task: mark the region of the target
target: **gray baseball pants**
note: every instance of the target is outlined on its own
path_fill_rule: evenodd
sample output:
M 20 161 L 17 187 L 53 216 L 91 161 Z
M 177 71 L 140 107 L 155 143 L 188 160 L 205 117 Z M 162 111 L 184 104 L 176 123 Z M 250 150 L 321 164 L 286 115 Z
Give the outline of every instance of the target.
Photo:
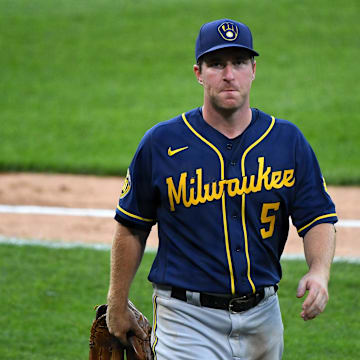
M 277 295 L 272 288 L 265 289 L 265 297 L 258 305 L 251 309 L 240 313 L 232 313 L 226 310 L 213 309 L 200 306 L 198 293 L 187 292 L 188 303 L 171 297 L 171 290 L 154 286 L 153 302 L 154 308 L 154 316 L 153 331 L 151 341 L 152 347 L 155 354 L 155 360 L 230 360 L 277 360 L 282 358 L 283 348 L 283 325 Z

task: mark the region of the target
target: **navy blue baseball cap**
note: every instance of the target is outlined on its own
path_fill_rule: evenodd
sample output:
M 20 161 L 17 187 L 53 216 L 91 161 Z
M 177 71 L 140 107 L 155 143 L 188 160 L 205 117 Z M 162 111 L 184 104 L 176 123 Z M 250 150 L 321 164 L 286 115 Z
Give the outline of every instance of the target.
M 251 31 L 245 24 L 229 19 L 221 19 L 203 24 L 199 32 L 196 42 L 195 52 L 196 62 L 202 55 L 216 50 L 228 47 L 237 47 L 247 49 L 255 56 L 259 56 L 259 53 L 253 49 L 253 43 Z

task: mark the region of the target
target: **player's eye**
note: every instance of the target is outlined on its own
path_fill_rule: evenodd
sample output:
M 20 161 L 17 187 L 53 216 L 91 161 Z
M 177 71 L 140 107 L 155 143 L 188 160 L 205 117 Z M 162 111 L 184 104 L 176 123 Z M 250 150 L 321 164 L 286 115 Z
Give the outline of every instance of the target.
M 207 62 L 208 67 L 215 68 L 220 68 L 224 67 L 224 64 L 220 61 L 216 59 L 214 59 Z
M 208 65 L 211 67 L 216 68 L 222 67 L 222 64 L 219 62 L 212 62 Z
M 238 65 L 246 64 L 247 63 L 247 59 L 243 58 L 238 58 L 237 60 L 236 58 L 235 64 Z

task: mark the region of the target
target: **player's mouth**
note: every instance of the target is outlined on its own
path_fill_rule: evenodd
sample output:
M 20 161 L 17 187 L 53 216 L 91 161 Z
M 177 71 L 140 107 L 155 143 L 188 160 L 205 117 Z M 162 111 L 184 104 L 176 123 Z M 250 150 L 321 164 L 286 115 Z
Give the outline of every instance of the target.
M 233 92 L 237 92 L 237 90 L 235 89 L 223 89 L 222 92 L 227 92 L 232 93 Z
M 225 89 L 220 92 L 225 95 L 227 98 L 228 96 L 231 97 L 237 96 L 238 92 L 237 90 L 233 89 Z

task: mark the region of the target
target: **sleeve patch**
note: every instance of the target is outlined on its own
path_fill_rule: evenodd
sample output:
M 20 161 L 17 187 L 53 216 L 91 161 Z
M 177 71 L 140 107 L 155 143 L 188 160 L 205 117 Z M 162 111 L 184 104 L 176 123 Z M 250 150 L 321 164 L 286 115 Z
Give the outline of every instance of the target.
M 129 169 L 128 168 L 125 180 L 123 186 L 122 191 L 121 189 L 120 199 L 124 198 L 129 192 L 131 188 L 131 178 Z

